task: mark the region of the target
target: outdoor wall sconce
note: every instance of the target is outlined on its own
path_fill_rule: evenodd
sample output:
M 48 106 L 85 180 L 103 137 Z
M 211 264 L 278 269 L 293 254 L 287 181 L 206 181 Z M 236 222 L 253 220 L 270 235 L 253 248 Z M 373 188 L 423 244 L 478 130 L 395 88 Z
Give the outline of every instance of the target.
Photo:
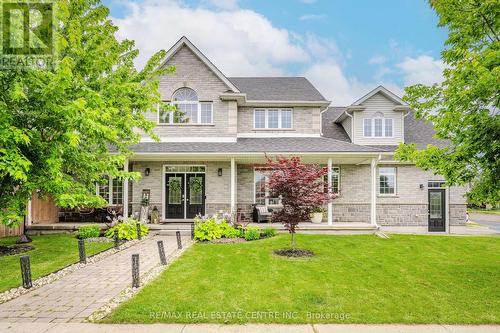
M 424 184 L 420 184 L 419 186 L 420 190 L 423 190 L 424 188 Z
M 150 172 L 150 168 L 146 168 L 144 172 L 145 176 L 149 176 Z
M 218 176 L 222 176 L 222 168 L 219 168 L 218 171 Z

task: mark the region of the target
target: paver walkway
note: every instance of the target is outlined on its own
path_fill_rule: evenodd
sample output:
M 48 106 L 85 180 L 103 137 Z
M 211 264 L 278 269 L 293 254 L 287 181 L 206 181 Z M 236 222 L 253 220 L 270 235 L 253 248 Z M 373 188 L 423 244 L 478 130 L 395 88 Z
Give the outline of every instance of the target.
M 142 242 L 107 257 L 102 260 L 69 274 L 60 279 L 0 305 L 0 323 L 28 322 L 55 323 L 80 322 L 90 315 L 103 305 L 119 294 L 122 290 L 131 285 L 131 255 L 138 252 L 140 260 L 140 274 L 145 273 L 160 263 L 157 247 L 157 241 L 161 239 L 164 243 L 167 258 L 177 250 L 176 237 L 154 236 Z M 185 237 L 182 241 L 186 245 L 189 238 Z

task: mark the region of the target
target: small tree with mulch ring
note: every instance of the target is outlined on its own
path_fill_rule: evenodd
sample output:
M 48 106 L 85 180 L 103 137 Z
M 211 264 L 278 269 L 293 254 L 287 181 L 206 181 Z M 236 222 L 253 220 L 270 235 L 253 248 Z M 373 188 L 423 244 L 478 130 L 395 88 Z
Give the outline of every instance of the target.
M 267 158 L 266 168 L 269 169 L 268 175 L 269 179 L 268 187 L 272 197 L 281 199 L 282 209 L 273 212 L 272 219 L 273 221 L 282 223 L 291 236 L 291 251 L 289 256 L 297 256 L 297 251 L 304 251 L 295 249 L 295 235 L 299 222 L 307 221 L 314 209 L 322 206 L 330 200 L 334 199 L 337 196 L 330 190 L 325 191 L 324 177 L 328 174 L 327 168 L 314 164 L 308 164 L 302 163 L 300 157 L 293 157 L 289 158 L 279 157 L 275 160 Z

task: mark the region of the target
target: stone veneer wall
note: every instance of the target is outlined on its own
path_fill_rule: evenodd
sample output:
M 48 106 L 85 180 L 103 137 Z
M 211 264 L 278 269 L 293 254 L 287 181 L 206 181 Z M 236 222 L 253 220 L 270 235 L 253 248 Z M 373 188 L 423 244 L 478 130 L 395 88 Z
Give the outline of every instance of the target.
M 397 194 L 391 197 L 381 196 L 377 197 L 377 220 L 380 225 L 423 226 L 427 225 L 427 180 L 435 180 L 440 178 L 413 166 L 397 166 Z M 141 180 L 132 184 L 132 213 L 140 210 L 140 199 L 143 188 L 149 188 L 151 192 L 151 204 L 156 205 L 161 212 L 163 196 L 162 181 L 162 165 L 167 164 L 185 164 L 206 165 L 206 214 L 213 214 L 221 211 L 230 211 L 230 162 L 168 162 L 133 162 L 133 170 L 143 173 L 145 168 L 149 167 L 151 171 L 150 176 L 143 176 Z M 333 222 L 370 222 L 370 168 L 366 165 L 341 165 L 341 194 L 333 203 Z M 252 206 L 254 198 L 254 181 L 253 166 L 249 164 L 237 164 L 237 208 L 239 212 L 244 214 L 247 220 L 252 219 Z M 453 187 L 448 190 L 447 200 L 450 208 L 449 215 L 450 225 L 460 225 L 465 223 L 465 215 L 466 207 L 464 198 L 465 188 Z M 218 168 L 222 168 L 223 172 L 222 177 L 217 175 Z M 420 184 L 424 184 L 424 189 L 420 189 Z

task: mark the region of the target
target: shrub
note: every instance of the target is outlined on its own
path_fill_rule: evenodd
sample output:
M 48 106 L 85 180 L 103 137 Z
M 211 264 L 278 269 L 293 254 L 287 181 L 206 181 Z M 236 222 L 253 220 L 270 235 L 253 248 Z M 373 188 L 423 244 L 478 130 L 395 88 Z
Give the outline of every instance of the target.
M 241 233 L 240 230 L 233 227 L 227 223 L 225 222 L 224 222 L 219 225 L 221 229 L 222 237 L 225 238 L 239 238 Z
M 261 231 L 262 236 L 267 238 L 268 237 L 272 237 L 276 235 L 276 229 L 269 227 L 267 227 Z
M 256 240 L 260 239 L 261 232 L 260 228 L 256 227 L 248 227 L 245 229 L 244 236 L 244 237 L 247 241 Z
M 105 236 L 112 239 L 114 236 L 115 230 L 118 230 L 118 238 L 121 240 L 131 240 L 137 238 L 137 224 L 139 224 L 141 229 L 141 236 L 145 236 L 149 233 L 149 229 L 145 226 L 134 219 L 129 219 L 111 228 L 106 231 Z
M 222 231 L 220 227 L 213 218 L 208 218 L 210 219 L 202 220 L 197 222 L 195 221 L 194 239 L 200 241 L 208 241 L 221 238 L 222 236 Z
M 99 237 L 100 235 L 100 226 L 98 225 L 84 225 L 79 227 L 77 237 L 81 239 L 94 238 Z

